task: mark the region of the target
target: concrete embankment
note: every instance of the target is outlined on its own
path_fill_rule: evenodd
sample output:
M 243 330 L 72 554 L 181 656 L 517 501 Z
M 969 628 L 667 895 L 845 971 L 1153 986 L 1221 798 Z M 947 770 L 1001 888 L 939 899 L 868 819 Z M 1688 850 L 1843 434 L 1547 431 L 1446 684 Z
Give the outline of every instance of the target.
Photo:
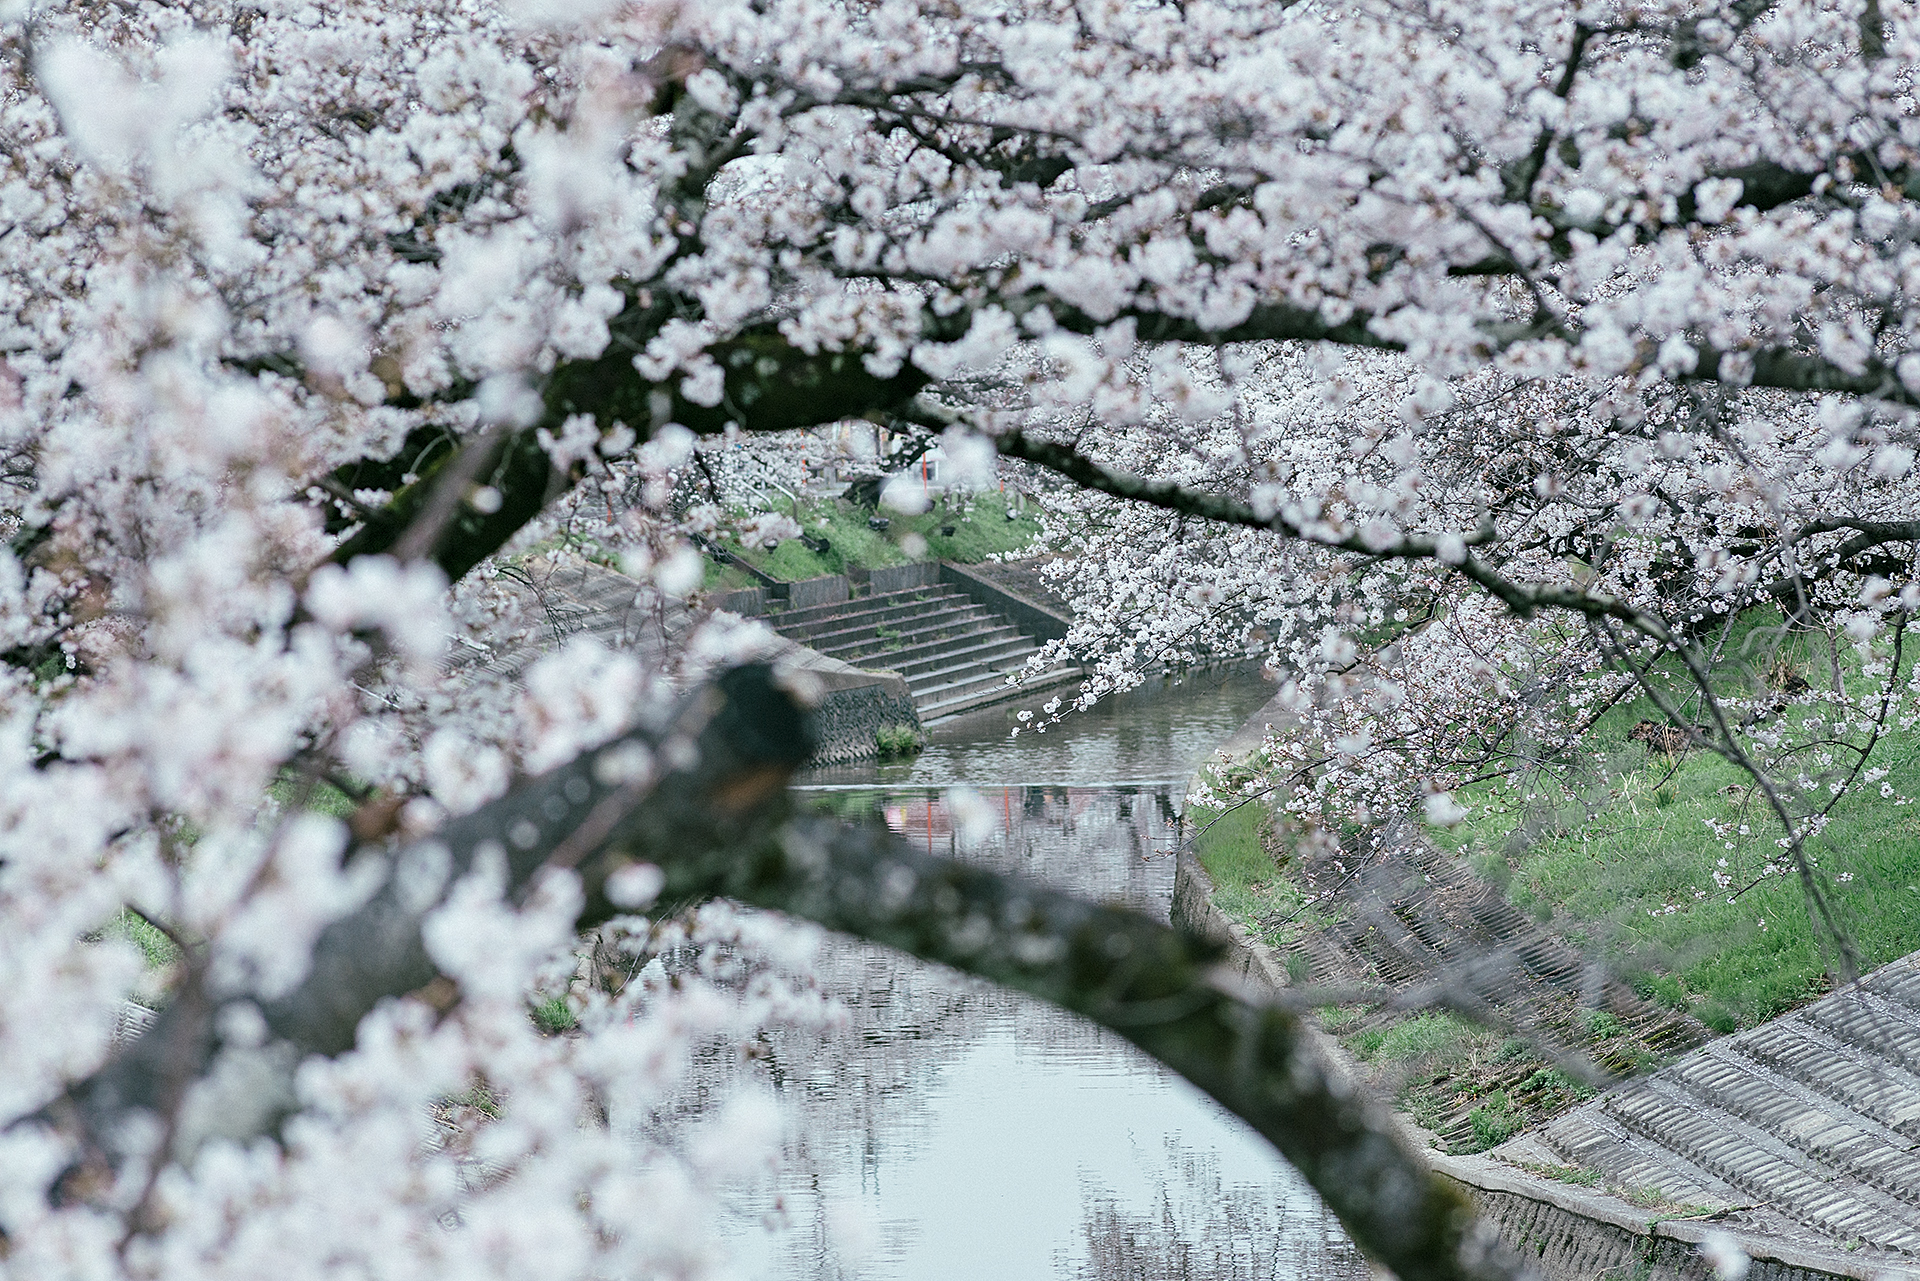
M 1716 1273 L 1698 1247 L 1714 1233 L 1730 1231 L 1722 1218 L 1666 1218 L 1621 1198 L 1537 1175 L 1489 1156 L 1451 1156 L 1431 1149 L 1431 1136 L 1401 1118 L 1408 1136 L 1441 1174 L 1460 1184 L 1505 1243 L 1534 1260 L 1547 1281 L 1589 1281 L 1599 1277 L 1626 1281 L 1710 1281 Z M 1288 984 L 1283 961 L 1213 903 L 1213 884 L 1196 856 L 1184 849 L 1178 853 L 1172 915 L 1175 925 L 1224 941 L 1228 967 L 1256 989 L 1277 990 Z M 1825 1281 L 1844 1277 L 1859 1281 L 1920 1277 L 1920 1270 L 1896 1259 L 1852 1257 L 1847 1252 L 1733 1231 L 1729 1232 L 1752 1259 L 1746 1281 Z M 1313 1031 L 1321 1052 L 1333 1061 L 1344 1062 L 1344 1055 L 1332 1038 Z
M 1848 988 L 1781 1022 L 1697 1050 L 1657 1073 L 1631 1081 L 1485 1155 L 1455 1156 L 1436 1150 L 1436 1137 L 1401 1117 L 1407 1136 L 1439 1173 L 1462 1186 L 1505 1243 L 1532 1259 L 1548 1281 L 1587 1281 L 1592 1278 L 1704 1281 L 1717 1275 L 1700 1246 L 1724 1233 L 1748 1255 L 1747 1281 L 1920 1278 L 1920 1262 L 1889 1237 L 1916 1229 L 1916 1215 L 1883 1212 L 1920 1183 L 1920 1090 L 1907 1088 L 1920 1063 L 1904 1064 L 1909 1036 L 1894 1016 L 1904 1010 L 1907 958 L 1863 982 L 1864 998 Z M 1662 1141 L 1678 1134 L 1630 1134 L 1616 1112 L 1630 1120 L 1648 1108 L 1642 1096 L 1674 1097 L 1737 1057 L 1745 1067 L 1745 1040 L 1778 1041 L 1802 1015 L 1829 1037 L 1840 1018 L 1822 1015 L 1822 1007 L 1851 1001 L 1874 1002 L 1882 1070 L 1847 1074 L 1860 1116 L 1840 1116 L 1840 1085 L 1794 1084 L 1778 1070 L 1772 1114 L 1725 1120 L 1721 1145 L 1736 1151 L 1716 1166 L 1723 1181 L 1732 1180 L 1744 1153 L 1763 1155 L 1781 1180 L 1828 1172 L 1823 1217 L 1841 1223 L 1857 1210 L 1877 1221 L 1840 1234 L 1760 1194 L 1677 1207 L 1656 1181 L 1671 1183 L 1708 1154 L 1666 1152 Z M 1289 985 L 1287 963 L 1218 906 L 1208 873 L 1191 850 L 1178 853 L 1172 908 L 1174 924 L 1224 942 L 1229 967 L 1255 989 L 1276 991 Z M 1570 1125 L 1608 1131 L 1639 1161 L 1667 1161 L 1643 1182 L 1570 1156 L 1566 1144 L 1533 1149 Z M 1231 758 L 1255 749 L 1276 710 L 1269 705 L 1221 748 Z M 1693 1110 L 1704 1115 L 1742 1104 L 1733 1094 L 1755 1092 L 1754 1080 L 1724 1085 L 1728 1099 L 1701 1097 Z M 1877 1172 L 1854 1195 L 1830 1148 Z M 1324 1056 L 1353 1069 L 1334 1038 L 1310 1028 Z M 1793 1075 L 1832 1076 L 1824 1063 Z

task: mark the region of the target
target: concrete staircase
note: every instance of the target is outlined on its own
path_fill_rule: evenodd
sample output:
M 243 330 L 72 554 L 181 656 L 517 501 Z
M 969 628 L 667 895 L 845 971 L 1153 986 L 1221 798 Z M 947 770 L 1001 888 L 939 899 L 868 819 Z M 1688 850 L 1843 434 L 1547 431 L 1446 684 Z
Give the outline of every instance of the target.
M 1041 679 L 1013 687 L 1007 681 L 1041 645 L 999 613 L 944 585 L 927 585 L 826 604 L 769 612 L 764 619 L 783 637 L 863 669 L 893 671 L 905 678 L 923 723 L 1078 677 L 1078 668 L 1052 669 Z

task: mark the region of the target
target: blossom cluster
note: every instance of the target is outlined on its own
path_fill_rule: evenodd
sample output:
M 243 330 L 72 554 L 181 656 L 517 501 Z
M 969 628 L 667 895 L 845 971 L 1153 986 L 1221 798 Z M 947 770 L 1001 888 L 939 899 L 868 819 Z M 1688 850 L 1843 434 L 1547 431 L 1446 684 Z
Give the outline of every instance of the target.
M 376 1010 L 352 1053 L 306 1065 L 281 1143 L 220 1141 L 183 1093 L 131 1164 L 80 1196 L 48 1107 L 105 1063 L 140 960 L 101 931 L 135 911 L 189 947 L 181 974 L 239 1010 L 301 980 L 305 945 L 368 893 L 360 839 L 313 804 L 331 788 L 416 835 L 668 706 L 685 679 L 751 653 L 744 629 L 699 616 L 700 535 L 799 477 L 798 430 L 840 423 L 951 432 L 950 458 L 1018 444 L 1067 481 L 1043 494 L 1095 699 L 1157 665 L 1260 653 L 1288 683 L 1287 808 L 1314 823 L 1405 810 L 1456 819 L 1452 790 L 1509 760 L 1548 761 L 1642 664 L 1697 651 L 1726 671 L 1729 620 L 1768 607 L 1833 649 L 1831 692 L 1776 682 L 1716 696 L 1738 732 L 1714 732 L 1782 783 L 1790 846 L 1837 796 L 1860 791 L 1882 730 L 1920 716 L 1899 645 L 1915 605 L 1916 179 L 1918 24 L 1904 7 L 1813 0 L 1741 5 L 1360 0 L 1350 5 L 1108 0 L 582 0 L 127 0 L 110 6 L 0 0 L 0 671 L 0 1256 L 23 1273 L 208 1277 L 351 1267 L 429 1275 L 711 1274 L 722 1258 L 688 1230 L 719 1175 L 659 1135 L 638 1162 L 583 1116 L 623 1088 L 642 1109 L 671 1090 L 692 1048 L 796 1005 L 752 986 L 638 979 L 562 1044 L 534 1032 L 524 1002 L 574 956 L 568 880 L 511 907 L 480 868 L 432 926 L 436 962 L 467 994 L 444 1019 L 418 1000 Z M 533 570 L 580 554 L 625 569 L 659 644 L 621 649 L 564 634 Z M 485 1179 L 425 1141 L 431 1110 L 485 1082 L 509 1101 L 475 1151 Z M 743 530 L 761 544 L 794 534 L 776 499 Z M 220 1034 L 239 1054 L 258 1031 L 241 1012 Z

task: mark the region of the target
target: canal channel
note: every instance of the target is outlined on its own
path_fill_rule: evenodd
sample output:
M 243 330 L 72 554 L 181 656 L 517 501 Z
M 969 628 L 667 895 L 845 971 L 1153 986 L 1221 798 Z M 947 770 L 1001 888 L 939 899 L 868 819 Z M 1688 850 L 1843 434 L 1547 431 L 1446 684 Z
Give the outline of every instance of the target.
M 774 1187 L 740 1202 L 734 1238 L 743 1275 L 767 1281 L 1240 1281 L 1366 1276 L 1364 1265 L 1315 1196 L 1268 1146 L 1211 1100 L 1110 1033 L 1041 1003 L 878 948 L 835 940 L 823 950 L 819 983 L 846 1011 L 831 1033 L 781 1033 L 772 1049 L 790 1129 Z M 798 781 L 801 795 L 843 811 L 877 812 L 907 839 L 1094 898 L 1166 917 L 1187 779 L 1272 691 L 1256 674 L 1232 673 L 1162 681 L 1057 725 L 1008 737 L 1021 704 L 992 708 L 936 726 L 925 751 L 909 762 L 815 769 Z M 995 817 L 995 832 L 963 852 L 942 794 L 958 785 L 973 789 Z

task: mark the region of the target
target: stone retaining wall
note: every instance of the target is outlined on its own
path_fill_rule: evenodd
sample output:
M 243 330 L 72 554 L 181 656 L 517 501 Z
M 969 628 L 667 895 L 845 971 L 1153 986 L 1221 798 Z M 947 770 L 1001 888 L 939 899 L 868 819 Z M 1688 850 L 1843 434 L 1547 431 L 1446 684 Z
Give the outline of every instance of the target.
M 896 672 L 861 669 L 784 638 L 775 637 L 775 670 L 813 688 L 815 699 L 813 713 L 818 745 L 810 762 L 821 766 L 874 758 L 878 753 L 877 735 L 884 729 L 901 726 L 920 732 L 921 724 L 907 682 Z
M 811 762 L 817 764 L 838 764 L 873 758 L 878 754 L 877 737 L 881 730 L 901 725 L 919 731 L 920 725 L 915 707 L 903 680 L 888 673 L 872 682 L 830 690 L 813 712 L 819 743 Z
M 718 594 L 712 598 L 710 607 L 750 617 L 764 616 L 776 608 L 797 609 L 846 601 L 853 598 L 855 585 L 865 587 L 864 594 L 878 594 L 935 585 L 942 581 L 941 562 L 927 561 L 872 569 L 854 568 L 847 574 L 826 575 L 767 586 L 740 589 Z
M 872 569 L 866 572 L 870 596 L 934 585 L 940 581 L 940 562 L 924 561 Z

